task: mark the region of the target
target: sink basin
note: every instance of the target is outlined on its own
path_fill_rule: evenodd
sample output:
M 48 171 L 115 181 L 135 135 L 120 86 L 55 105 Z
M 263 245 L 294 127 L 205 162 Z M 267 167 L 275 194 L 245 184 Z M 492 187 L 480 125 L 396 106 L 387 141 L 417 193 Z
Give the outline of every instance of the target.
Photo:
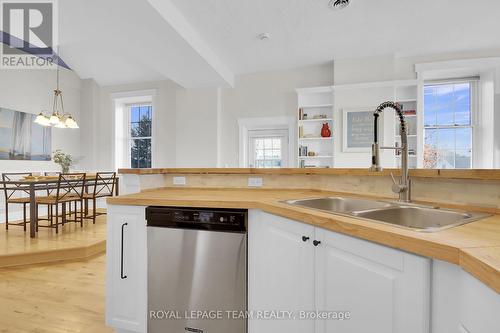
M 369 210 L 367 211 L 353 212 L 352 215 L 368 219 L 417 230 L 422 231 L 436 231 L 464 224 L 489 216 L 488 214 L 463 212 L 441 209 L 437 209 L 414 206 L 395 206 L 390 208 Z
M 295 200 L 288 200 L 286 203 L 298 206 L 304 206 L 302 207 L 312 208 L 324 211 L 336 213 L 348 213 L 358 211 L 362 211 L 394 206 L 390 203 L 363 199 L 344 197 L 326 197 L 324 198 L 305 199 Z
M 489 216 L 488 214 L 464 212 L 411 204 L 371 200 L 346 197 L 326 197 L 322 198 L 291 200 L 285 201 L 287 204 L 320 210 L 334 214 L 363 218 L 376 222 L 385 223 L 417 231 L 433 232 L 465 224 Z

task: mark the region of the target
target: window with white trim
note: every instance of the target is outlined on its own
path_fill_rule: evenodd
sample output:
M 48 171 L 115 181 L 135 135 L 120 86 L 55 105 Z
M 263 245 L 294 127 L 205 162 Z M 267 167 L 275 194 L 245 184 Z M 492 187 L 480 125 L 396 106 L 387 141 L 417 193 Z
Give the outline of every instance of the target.
M 426 84 L 424 88 L 424 149 L 423 164 L 424 168 L 453 169 L 472 168 L 473 127 L 474 109 L 476 111 L 475 94 L 477 82 L 472 80 L 464 80 L 445 83 Z
M 249 154 L 248 159 L 250 167 L 261 168 L 281 168 L 287 166 L 288 158 L 288 130 L 280 129 L 274 130 L 252 130 L 248 131 L 249 146 L 248 153 Z
M 152 162 L 152 104 L 144 103 L 146 104 L 134 104 L 128 106 L 129 112 L 130 154 L 130 168 L 151 168 Z

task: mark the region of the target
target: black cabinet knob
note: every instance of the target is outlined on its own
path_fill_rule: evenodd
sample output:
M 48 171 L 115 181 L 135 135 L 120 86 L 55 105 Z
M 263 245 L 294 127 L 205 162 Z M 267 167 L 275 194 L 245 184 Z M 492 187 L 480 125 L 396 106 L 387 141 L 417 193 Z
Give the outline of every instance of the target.
M 303 236 L 302 235 L 302 240 L 303 242 L 307 242 L 310 238 L 311 237 Z
M 313 243 L 314 246 L 319 246 L 317 245 L 321 244 L 321 241 L 314 240 Z

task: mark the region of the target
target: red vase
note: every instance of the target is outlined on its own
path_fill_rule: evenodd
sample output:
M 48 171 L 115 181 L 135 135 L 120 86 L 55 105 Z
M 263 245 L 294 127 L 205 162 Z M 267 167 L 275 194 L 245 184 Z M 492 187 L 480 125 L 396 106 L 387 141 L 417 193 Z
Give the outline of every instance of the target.
M 323 137 L 330 137 L 331 135 L 331 131 L 329 127 L 328 123 L 324 123 L 322 126 L 321 135 Z

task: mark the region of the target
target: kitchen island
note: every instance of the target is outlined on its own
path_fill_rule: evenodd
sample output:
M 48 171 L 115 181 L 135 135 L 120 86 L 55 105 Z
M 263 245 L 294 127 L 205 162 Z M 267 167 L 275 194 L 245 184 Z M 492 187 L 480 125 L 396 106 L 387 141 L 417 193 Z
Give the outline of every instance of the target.
M 108 199 L 109 209 L 108 236 L 108 305 L 107 318 L 109 326 L 136 332 L 146 332 L 146 231 L 144 211 L 146 206 L 245 208 L 249 210 L 249 309 L 280 308 L 286 305 L 293 309 L 301 309 L 305 304 L 323 308 L 338 307 L 337 298 L 342 298 L 353 314 L 366 318 L 380 318 L 375 322 L 354 319 L 347 322 L 301 321 L 301 325 L 272 321 L 249 321 L 249 332 L 271 332 L 279 327 L 294 332 L 325 332 L 339 328 L 346 332 L 369 329 L 373 332 L 393 331 L 398 332 L 497 332 L 500 328 L 500 322 L 496 315 L 500 309 L 500 217 L 493 206 L 463 206 L 448 202 L 440 206 L 488 211 L 493 216 L 461 226 L 433 233 L 423 233 L 385 224 L 289 205 L 283 200 L 337 196 L 354 196 L 347 191 L 264 188 L 265 189 L 194 187 L 187 188 L 173 187 L 144 190 L 138 193 Z M 120 239 L 125 221 L 125 266 L 127 279 L 120 279 Z M 394 199 L 389 196 L 369 195 L 358 191 L 355 196 L 376 199 Z M 191 186 L 200 184 L 184 171 Z M 275 278 L 290 279 L 282 288 Z M 319 246 L 303 241 L 303 237 L 311 237 Z M 292 259 L 287 260 L 278 249 L 285 249 Z M 135 312 L 126 306 L 135 301 Z M 288 300 L 285 304 L 276 302 L 277 299 Z M 297 290 L 301 296 L 291 297 Z M 125 290 L 134 292 L 123 295 Z M 232 176 L 224 173 L 223 178 Z

